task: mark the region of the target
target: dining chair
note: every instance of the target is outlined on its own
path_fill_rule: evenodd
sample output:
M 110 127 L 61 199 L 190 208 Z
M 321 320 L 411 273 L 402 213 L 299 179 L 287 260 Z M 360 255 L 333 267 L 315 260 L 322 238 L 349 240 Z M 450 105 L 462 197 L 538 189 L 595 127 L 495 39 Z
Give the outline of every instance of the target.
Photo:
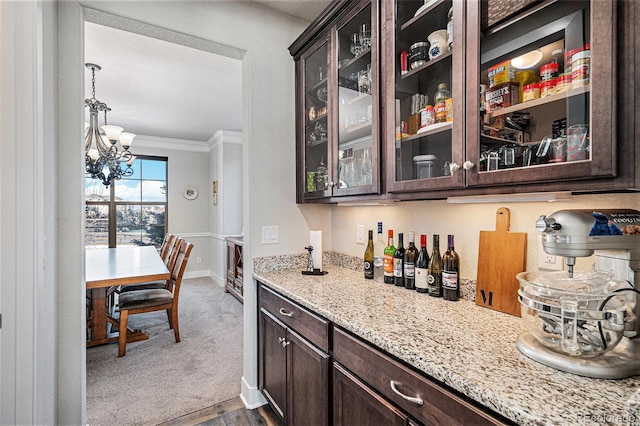
M 173 248 L 174 240 L 176 239 L 176 235 L 168 233 L 166 233 L 163 242 L 160 249 L 160 255 L 163 261 L 167 262 L 168 257 L 170 254 Z
M 144 283 L 120 286 L 118 293 L 119 294 L 146 289 L 158 289 L 167 288 L 167 280 L 158 280 Z M 163 258 L 170 272 L 173 268 L 178 256 L 178 249 L 177 249 L 184 240 L 182 237 L 175 236 L 171 240 L 170 244 L 165 253 L 166 258 Z M 161 258 L 162 256 L 162 249 L 161 251 Z
M 167 283 L 167 289 L 147 289 L 127 292 L 120 295 L 119 350 L 118 357 L 125 356 L 127 335 L 127 324 L 129 315 L 133 315 L 162 310 L 166 310 L 170 328 L 174 330 L 176 343 L 180 342 L 179 326 L 178 319 L 178 307 L 179 293 L 183 276 L 188 262 L 190 253 L 193 247 L 193 244 L 183 240 L 177 249 L 177 258 L 175 264 L 171 270 L 171 276 Z

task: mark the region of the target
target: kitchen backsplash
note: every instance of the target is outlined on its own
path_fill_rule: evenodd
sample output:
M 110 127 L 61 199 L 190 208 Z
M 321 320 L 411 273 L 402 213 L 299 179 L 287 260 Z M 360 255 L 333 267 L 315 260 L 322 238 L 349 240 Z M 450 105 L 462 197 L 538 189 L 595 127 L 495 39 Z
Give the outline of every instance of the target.
M 254 272 L 269 272 L 297 268 L 301 270 L 306 269 L 308 254 L 306 253 L 281 255 L 262 257 L 254 257 Z M 363 271 L 363 258 L 335 252 L 323 252 L 323 265 L 329 265 L 359 271 Z M 465 299 L 475 301 L 476 285 L 476 281 L 468 279 L 460 278 L 460 296 Z

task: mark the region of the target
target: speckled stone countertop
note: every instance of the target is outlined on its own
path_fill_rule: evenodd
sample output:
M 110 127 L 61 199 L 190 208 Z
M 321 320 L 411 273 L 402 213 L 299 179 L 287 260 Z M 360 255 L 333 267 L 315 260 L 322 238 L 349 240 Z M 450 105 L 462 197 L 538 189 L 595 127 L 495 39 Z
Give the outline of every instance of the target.
M 364 279 L 361 271 L 330 265 L 324 268 L 330 272 L 324 276 L 303 276 L 300 268 L 271 271 L 256 269 L 254 278 L 295 301 L 441 382 L 446 384 L 481 404 L 519 424 L 528 425 L 623 424 L 635 423 L 634 394 L 640 387 L 640 378 L 617 380 L 592 379 L 561 372 L 538 363 L 521 354 L 516 347 L 516 337 L 526 329 L 520 318 L 477 306 L 471 300 L 447 301 L 397 287 Z

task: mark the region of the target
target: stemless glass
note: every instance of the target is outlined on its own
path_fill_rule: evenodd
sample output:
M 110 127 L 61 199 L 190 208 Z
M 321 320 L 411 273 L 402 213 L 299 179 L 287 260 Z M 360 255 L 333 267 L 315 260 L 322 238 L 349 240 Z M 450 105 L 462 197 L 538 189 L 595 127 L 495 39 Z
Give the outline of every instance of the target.
M 367 50 L 367 49 L 371 48 L 371 30 L 369 26 L 365 23 L 361 25 L 360 30 L 360 40 L 362 47 L 363 50 Z

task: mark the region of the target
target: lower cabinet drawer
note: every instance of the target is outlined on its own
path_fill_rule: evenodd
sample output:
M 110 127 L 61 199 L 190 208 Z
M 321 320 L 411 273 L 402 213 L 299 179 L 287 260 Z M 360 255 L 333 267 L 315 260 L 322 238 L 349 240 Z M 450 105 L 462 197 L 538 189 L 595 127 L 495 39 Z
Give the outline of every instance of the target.
M 284 297 L 275 292 L 264 285 L 260 285 L 260 290 L 259 301 L 260 307 L 266 309 L 275 317 L 286 325 L 299 333 L 312 343 L 325 352 L 329 352 L 329 336 L 330 325 L 329 321 L 319 316 Z
M 495 425 L 508 424 L 486 412 L 432 380 L 415 372 L 377 349 L 339 329 L 334 326 L 333 337 L 333 352 L 334 360 L 341 364 L 385 397 L 419 421 L 425 424 L 452 425 Z

